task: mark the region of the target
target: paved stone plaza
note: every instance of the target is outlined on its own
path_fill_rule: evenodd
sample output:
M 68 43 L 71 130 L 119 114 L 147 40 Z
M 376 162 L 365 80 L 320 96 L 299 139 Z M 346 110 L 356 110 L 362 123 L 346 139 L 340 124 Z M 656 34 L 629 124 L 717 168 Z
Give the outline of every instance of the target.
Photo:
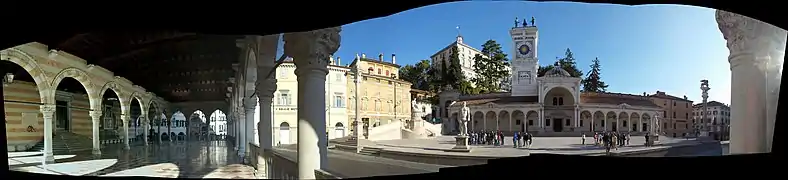
M 514 148 L 510 137 L 504 138 L 507 140 L 503 146 L 481 145 L 472 145 L 473 150 L 469 153 L 445 152 L 442 150 L 451 149 L 454 145 L 454 136 L 440 136 L 435 138 L 423 139 L 399 140 L 389 140 L 370 142 L 364 145 L 381 147 L 385 149 L 398 151 L 429 154 L 442 154 L 464 156 L 497 157 L 508 157 L 525 156 L 531 153 L 545 153 L 558 154 L 581 155 L 599 155 L 605 152 L 603 147 L 593 145 L 593 138 L 586 137 L 586 145 L 583 145 L 580 137 L 535 137 L 531 148 Z M 654 149 L 686 144 L 697 143 L 695 139 L 660 137 L 660 145 L 653 147 L 645 147 L 645 138 L 641 136 L 633 136 L 629 146 L 619 148 L 618 152 L 627 152 Z
M 137 145 L 128 150 L 122 149 L 122 144 L 110 145 L 102 149 L 102 155 L 98 156 L 91 155 L 89 151 L 80 153 L 55 155 L 55 163 L 42 165 L 42 157 L 40 152 L 27 152 L 9 153 L 9 164 L 11 170 L 38 173 L 63 175 L 114 176 L 136 176 L 182 178 L 215 178 L 248 179 L 255 178 L 252 167 L 240 164 L 239 158 L 233 153 L 230 145 L 223 141 L 213 141 L 211 142 L 167 142 L 160 144 L 152 144 L 148 146 Z

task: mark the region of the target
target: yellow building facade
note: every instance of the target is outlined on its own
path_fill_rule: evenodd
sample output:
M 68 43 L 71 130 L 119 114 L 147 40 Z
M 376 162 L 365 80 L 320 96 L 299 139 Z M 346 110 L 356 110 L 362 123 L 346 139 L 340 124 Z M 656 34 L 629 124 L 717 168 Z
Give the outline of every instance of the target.
M 399 79 L 398 74 L 400 66 L 396 64 L 396 56 L 392 55 L 391 61 L 384 60 L 381 53 L 377 59 L 370 59 L 363 55 L 355 59 L 349 66 L 351 69 L 347 74 L 348 110 L 348 118 L 352 121 L 355 117 L 356 100 L 355 75 L 352 69 L 358 66 L 360 74 L 360 84 L 358 96 L 360 97 L 359 111 L 360 120 L 371 127 L 375 127 L 397 121 L 403 121 L 411 118 L 411 83 L 403 80 Z

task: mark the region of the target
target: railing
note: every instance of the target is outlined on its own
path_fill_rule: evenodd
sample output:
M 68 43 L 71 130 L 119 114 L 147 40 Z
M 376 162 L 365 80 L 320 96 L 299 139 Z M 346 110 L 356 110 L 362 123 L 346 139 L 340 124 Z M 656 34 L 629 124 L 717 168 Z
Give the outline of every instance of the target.
M 268 151 L 262 150 L 257 144 L 249 143 L 248 147 L 251 147 L 249 157 L 251 163 L 257 170 L 258 176 L 265 179 L 298 179 L 298 166 L 297 161 L 293 158 L 287 157 L 276 150 Z M 325 170 L 315 170 L 315 175 L 316 179 L 342 179 L 331 173 Z

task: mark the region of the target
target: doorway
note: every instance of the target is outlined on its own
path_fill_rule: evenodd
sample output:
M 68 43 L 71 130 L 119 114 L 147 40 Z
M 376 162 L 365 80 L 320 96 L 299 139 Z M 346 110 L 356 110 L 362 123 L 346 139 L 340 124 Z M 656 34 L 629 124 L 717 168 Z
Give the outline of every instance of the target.
M 70 131 L 70 118 L 69 103 L 66 101 L 56 101 L 56 127 L 59 131 L 60 130 Z
M 282 122 L 280 125 L 280 129 L 279 133 L 280 137 L 279 140 L 279 144 L 290 144 L 290 127 L 288 123 L 286 122 Z
M 553 119 L 552 124 L 553 122 L 553 128 L 554 132 L 561 132 L 563 128 L 563 122 L 562 124 L 563 119 Z
M 617 123 L 618 122 L 612 122 L 612 130 L 613 132 L 617 132 L 618 131 L 617 126 L 618 128 Z
M 345 129 L 342 123 L 340 122 L 339 122 L 335 124 L 335 137 L 333 138 L 340 138 L 345 136 Z
M 642 131 L 645 132 L 647 131 L 647 123 L 642 123 L 642 124 L 641 128 L 642 126 Z
M 637 124 L 632 124 L 632 131 L 635 132 L 637 131 L 637 126 L 638 128 Z

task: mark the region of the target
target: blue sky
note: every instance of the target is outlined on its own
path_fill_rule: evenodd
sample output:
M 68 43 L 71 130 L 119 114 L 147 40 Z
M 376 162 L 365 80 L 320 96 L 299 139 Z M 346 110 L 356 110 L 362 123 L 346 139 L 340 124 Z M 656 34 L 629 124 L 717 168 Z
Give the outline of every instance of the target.
M 466 43 L 478 49 L 488 39 L 497 40 L 507 52 L 512 46 L 508 31 L 513 26 L 514 16 L 529 20 L 534 15 L 539 31 L 539 64 L 551 64 L 569 48 L 574 52 L 579 68 L 587 73 L 592 58 L 598 57 L 602 64 L 602 79 L 610 85 L 608 91 L 633 94 L 652 93 L 658 90 L 680 97 L 686 95 L 696 103 L 701 101 L 699 83 L 700 79 L 709 79 L 711 88 L 709 99 L 729 103 L 730 96 L 730 69 L 727 61 L 728 51 L 715 19 L 713 9 L 698 7 L 671 5 L 630 6 L 606 4 L 592 4 L 568 2 L 515 2 L 511 1 L 483 2 L 476 1 L 439 4 L 405 11 L 391 16 L 357 22 L 343 26 L 341 47 L 335 55 L 343 58 L 343 64 L 349 63 L 357 52 L 374 57 L 383 52 L 388 60 L 391 54 L 396 52 L 398 64 L 412 64 L 433 54 L 455 40 L 458 24 Z

